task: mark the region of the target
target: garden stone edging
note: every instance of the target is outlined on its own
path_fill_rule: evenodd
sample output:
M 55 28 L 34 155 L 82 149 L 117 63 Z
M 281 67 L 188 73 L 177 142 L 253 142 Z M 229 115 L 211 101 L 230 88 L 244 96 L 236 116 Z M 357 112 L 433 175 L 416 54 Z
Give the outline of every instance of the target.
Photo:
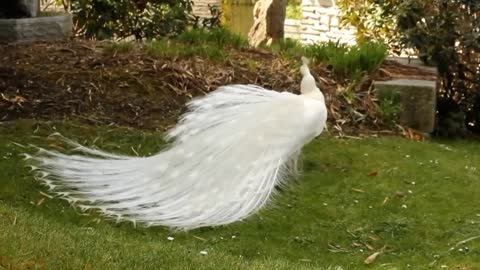
M 39 41 L 58 40 L 67 39 L 72 35 L 73 23 L 71 14 L 60 14 L 62 15 L 16 19 L 0 19 L 0 42 L 18 43 L 25 42 Z
M 386 99 L 392 99 L 401 107 L 399 123 L 423 133 L 432 133 L 435 126 L 436 104 L 437 82 L 430 80 L 408 79 L 394 79 L 387 81 L 375 81 L 374 84 L 376 95 L 379 100 Z

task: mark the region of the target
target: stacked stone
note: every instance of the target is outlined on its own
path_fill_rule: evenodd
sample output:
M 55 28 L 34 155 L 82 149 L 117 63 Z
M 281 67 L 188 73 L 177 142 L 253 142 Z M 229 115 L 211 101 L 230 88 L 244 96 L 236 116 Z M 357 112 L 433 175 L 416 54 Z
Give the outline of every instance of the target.
M 197 16 L 201 18 L 209 18 L 211 17 L 211 13 L 209 8 L 209 4 L 211 6 L 215 6 L 220 7 L 221 5 L 221 0 L 197 0 L 193 1 L 192 11 L 193 15 Z
M 290 19 L 286 19 L 284 25 L 284 29 L 285 37 L 288 38 L 299 40 L 300 38 L 300 28 L 301 24 L 300 20 Z
M 350 44 L 355 44 L 355 28 L 343 26 L 340 24 L 341 16 L 341 11 L 337 8 L 332 0 L 302 0 L 302 18 L 300 22 L 300 38 L 302 43 L 309 43 L 335 41 L 340 40 L 340 42 Z

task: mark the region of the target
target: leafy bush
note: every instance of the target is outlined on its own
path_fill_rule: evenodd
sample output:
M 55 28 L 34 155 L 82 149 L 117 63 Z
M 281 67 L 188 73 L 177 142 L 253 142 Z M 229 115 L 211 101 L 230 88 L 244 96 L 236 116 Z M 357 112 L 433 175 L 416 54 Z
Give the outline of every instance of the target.
M 214 7 L 210 7 L 210 11 L 213 16 L 209 19 L 200 21 L 200 18 L 191 14 L 193 1 L 191 0 L 82 0 L 56 0 L 62 3 L 65 9 L 70 10 L 74 17 L 75 29 L 78 34 L 87 38 L 102 39 L 112 39 L 110 38 L 123 39 L 132 37 L 137 40 L 173 36 L 177 35 L 190 28 L 205 27 L 209 28 L 219 26 L 220 11 Z
M 388 125 L 393 126 L 399 122 L 402 109 L 401 102 L 401 98 L 398 92 L 385 91 L 378 94 L 378 108 L 381 115 L 383 121 Z
M 388 45 L 390 50 L 397 53 L 401 52 L 401 46 L 399 42 L 399 35 L 396 29 L 396 16 L 401 5 L 405 1 L 401 0 L 337 0 L 337 6 L 343 11 L 342 23 L 346 25 L 351 25 L 357 28 L 357 38 L 358 42 L 373 41 L 381 42 Z
M 166 36 L 182 32 L 187 28 L 190 19 L 189 14 L 191 10 L 191 0 L 176 1 L 166 0 L 73 0 L 71 3 L 71 10 L 74 16 L 77 33 L 81 34 L 88 38 L 108 39 L 111 38 L 125 38 L 133 36 L 137 40 L 145 38 L 149 39 L 161 36 Z

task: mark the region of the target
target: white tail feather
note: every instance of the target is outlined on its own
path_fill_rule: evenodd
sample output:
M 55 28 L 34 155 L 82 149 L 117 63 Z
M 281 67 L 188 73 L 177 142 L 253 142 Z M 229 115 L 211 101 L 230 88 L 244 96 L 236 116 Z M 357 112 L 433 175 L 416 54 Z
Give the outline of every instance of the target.
M 36 161 L 35 166 L 45 174 L 37 177 L 59 195 L 85 209 L 96 208 L 117 220 L 130 220 L 151 225 L 159 225 L 185 229 L 225 224 L 244 219 L 254 213 L 268 202 L 277 185 L 283 184 L 294 169 L 295 161 L 302 147 L 322 131 L 326 118 L 325 105 L 317 100 L 284 92 L 280 93 L 251 85 L 231 85 L 222 87 L 206 96 L 192 101 L 188 104 L 189 111 L 181 119 L 178 125 L 167 133 L 166 138 L 172 142 L 168 148 L 151 157 L 136 157 L 116 155 L 85 147 L 68 140 L 82 155 L 69 155 L 42 149 L 34 156 L 25 156 Z

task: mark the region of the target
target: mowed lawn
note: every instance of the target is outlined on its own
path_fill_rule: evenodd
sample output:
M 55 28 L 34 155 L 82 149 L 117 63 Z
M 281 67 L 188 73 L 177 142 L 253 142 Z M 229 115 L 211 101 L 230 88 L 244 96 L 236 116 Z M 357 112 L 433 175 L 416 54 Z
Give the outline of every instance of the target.
M 0 269 L 444 269 L 480 269 L 480 237 L 480 208 L 480 142 L 444 141 L 415 142 L 393 137 L 358 139 L 336 139 L 327 135 L 322 136 L 304 148 L 303 175 L 287 189 L 281 191 L 270 206 L 245 221 L 222 227 L 197 229 L 189 232 L 175 232 L 165 228 L 144 228 L 128 223 L 115 224 L 93 213 L 82 213 L 64 201 L 48 196 L 46 188 L 35 181 L 19 154 L 34 151 L 20 146 L 30 144 L 54 148 L 63 146 L 56 140 L 46 138 L 49 134 L 57 132 L 85 144 L 121 153 L 148 155 L 162 148 L 161 135 L 132 129 L 102 126 L 91 126 L 75 122 L 59 123 L 24 121 L 0 124 Z

